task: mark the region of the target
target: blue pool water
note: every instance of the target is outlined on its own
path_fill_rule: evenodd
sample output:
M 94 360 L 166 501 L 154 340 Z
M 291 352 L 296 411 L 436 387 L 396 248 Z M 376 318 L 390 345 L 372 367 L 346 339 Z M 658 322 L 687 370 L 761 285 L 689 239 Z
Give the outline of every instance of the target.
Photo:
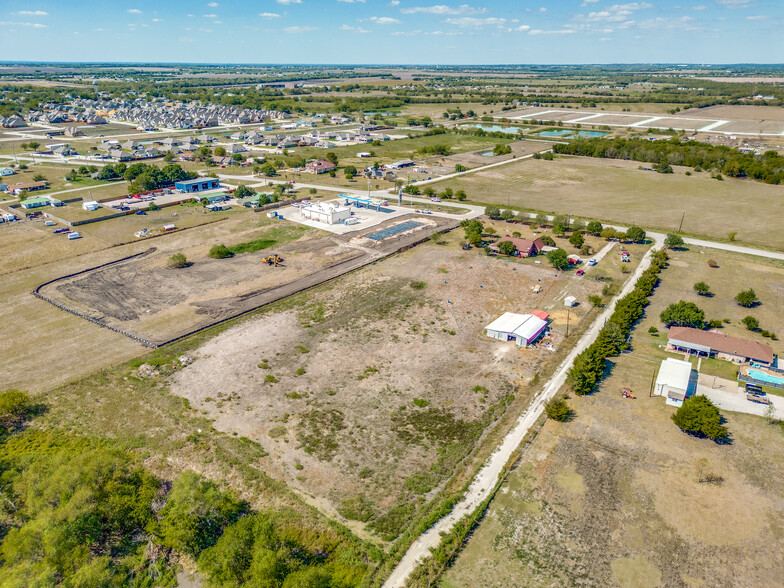
M 490 157 L 494 157 L 495 155 L 495 153 L 491 151 L 487 152 L 485 152 L 480 154 L 481 156 Z
M 490 124 L 467 124 L 463 125 L 459 125 L 462 127 L 477 128 L 484 130 L 488 132 L 499 132 L 509 134 L 516 134 L 519 132 L 523 132 L 527 130 L 526 128 L 514 126 L 488 125 Z
M 747 373 L 751 377 L 759 381 L 782 385 L 784 385 L 784 378 L 773 376 L 765 372 L 758 370 L 753 369 L 749 369 Z
M 366 235 L 367 238 L 378 241 L 414 228 L 422 225 L 422 223 L 414 221 L 406 221 L 406 222 L 383 229 L 370 234 Z
M 552 130 L 542 131 L 536 134 L 540 136 L 549 137 L 558 137 L 581 138 L 591 138 L 606 136 L 609 133 L 598 131 L 593 131 L 583 130 L 577 131 L 570 129 L 560 129 L 558 130 Z

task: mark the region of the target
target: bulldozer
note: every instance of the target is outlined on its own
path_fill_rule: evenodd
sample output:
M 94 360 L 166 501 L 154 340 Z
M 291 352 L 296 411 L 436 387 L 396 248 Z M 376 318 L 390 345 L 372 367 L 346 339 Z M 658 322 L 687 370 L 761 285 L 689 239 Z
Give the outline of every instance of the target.
M 272 254 L 262 259 L 262 262 L 266 263 L 271 266 L 276 267 L 283 265 L 283 258 L 276 254 Z

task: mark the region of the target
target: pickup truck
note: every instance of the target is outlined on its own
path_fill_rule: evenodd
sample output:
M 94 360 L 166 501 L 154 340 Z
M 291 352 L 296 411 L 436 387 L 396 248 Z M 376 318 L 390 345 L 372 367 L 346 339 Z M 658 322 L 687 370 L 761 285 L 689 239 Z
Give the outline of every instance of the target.
M 746 398 L 750 401 L 766 405 L 770 405 L 770 400 L 766 397 L 768 396 L 751 394 L 747 393 Z

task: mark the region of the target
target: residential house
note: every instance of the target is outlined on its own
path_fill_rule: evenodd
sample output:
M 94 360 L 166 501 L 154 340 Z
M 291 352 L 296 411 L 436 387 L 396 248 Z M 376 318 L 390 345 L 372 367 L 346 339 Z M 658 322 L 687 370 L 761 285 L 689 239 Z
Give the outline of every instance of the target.
M 714 357 L 738 364 L 753 362 L 757 364 L 768 366 L 774 363 L 775 356 L 771 347 L 765 344 L 712 331 L 706 331 L 689 327 L 670 327 L 668 337 L 668 343 L 666 349 L 670 351 L 691 353 L 708 357 Z
M 315 160 L 306 164 L 306 171 L 310 173 L 319 174 L 326 173 L 336 168 L 335 164 L 327 161 L 321 160 Z
M 534 256 L 540 253 L 545 245 L 539 237 L 534 240 L 531 240 L 519 238 L 514 238 L 507 235 L 507 236 L 498 241 L 509 241 L 513 243 L 518 254 L 522 257 L 527 257 Z
M 521 314 L 506 312 L 484 328 L 488 337 L 503 341 L 513 341 L 519 346 L 527 347 L 536 341 L 547 330 L 547 321 L 539 316 L 532 314 Z
M 14 195 L 19 195 L 23 191 L 32 192 L 46 189 L 48 185 L 46 181 L 38 181 L 36 182 L 20 183 L 9 185 L 8 192 Z

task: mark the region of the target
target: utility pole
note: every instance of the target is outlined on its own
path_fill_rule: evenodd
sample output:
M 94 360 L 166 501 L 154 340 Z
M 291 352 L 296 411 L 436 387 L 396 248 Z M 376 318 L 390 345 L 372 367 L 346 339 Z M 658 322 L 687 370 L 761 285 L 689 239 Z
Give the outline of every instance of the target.
M 567 320 L 566 337 L 570 336 L 569 335 L 570 317 L 570 309 L 571 311 L 570 307 L 567 311 Z
M 654 368 L 653 371 L 649 393 L 649 397 L 653 397 L 653 392 L 655 379 L 656 373 L 656 368 Z
M 682 232 L 681 231 L 685 216 L 685 210 L 682 215 L 682 216 L 679 227 L 678 232 Z

